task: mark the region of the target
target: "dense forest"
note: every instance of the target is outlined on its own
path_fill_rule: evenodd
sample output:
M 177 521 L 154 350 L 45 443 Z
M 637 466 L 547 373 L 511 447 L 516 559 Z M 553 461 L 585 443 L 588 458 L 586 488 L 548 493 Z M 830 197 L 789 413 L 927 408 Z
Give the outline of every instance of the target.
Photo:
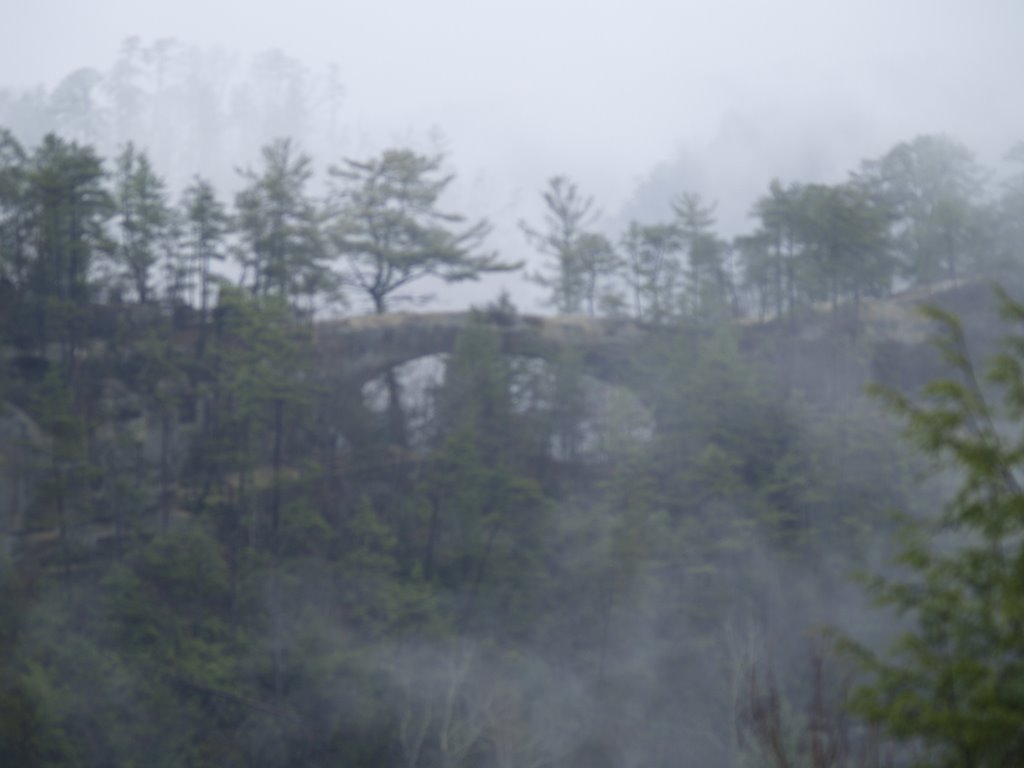
M 1024 162 L 998 182 L 953 138 L 920 135 L 860 164 L 842 184 L 772 182 L 752 209 L 750 232 L 727 239 L 716 228 L 714 204 L 681 189 L 670 220 L 609 233 L 598 226 L 595 200 L 560 174 L 539 191 L 545 216 L 521 224 L 529 278 L 543 287 L 553 312 L 633 334 L 615 376 L 569 345 L 537 357 L 507 353 L 506 329 L 525 320 L 506 293 L 464 315 L 451 350 L 344 387 L 324 349 L 325 328 L 363 312 L 383 318 L 445 284 L 524 269 L 522 255 L 488 250 L 488 222 L 466 219 L 444 205 L 452 176 L 445 157 L 400 147 L 318 168 L 295 140 L 272 140 L 229 195 L 200 175 L 176 189 L 129 136 L 108 158 L 80 135 L 46 135 L 30 146 L 0 130 L 0 765 L 93 766 L 769 766 L 1012 765 L 1024 762 L 1020 449 L 1012 426 L 1024 403 L 1020 337 L 997 341 L 1024 317 L 1015 296 L 1024 263 Z M 1008 326 L 989 322 L 995 281 Z M 922 320 L 909 307 L 921 296 L 935 303 Z M 989 379 L 975 369 L 973 353 L 993 360 Z M 921 326 L 931 320 L 939 335 L 930 347 Z

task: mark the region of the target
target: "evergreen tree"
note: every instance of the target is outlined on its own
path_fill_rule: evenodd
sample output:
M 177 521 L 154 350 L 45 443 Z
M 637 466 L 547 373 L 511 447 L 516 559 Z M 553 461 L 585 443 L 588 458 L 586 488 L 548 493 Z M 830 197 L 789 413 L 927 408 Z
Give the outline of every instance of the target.
M 681 309 L 679 293 L 683 277 L 680 259 L 683 246 L 678 228 L 673 224 L 643 225 L 632 221 L 621 241 L 626 279 L 632 294 L 635 315 L 638 319 L 658 323 L 663 322 L 677 315 Z
M 748 283 L 756 284 L 765 304 L 770 304 L 774 316 L 780 318 L 794 311 L 797 301 L 799 238 L 799 200 L 802 193 L 801 187 L 795 184 L 785 187 L 777 180 L 772 180 L 768 193 L 756 202 L 753 213 L 760 221 L 759 230 L 741 244 L 741 251 L 745 259 L 745 272 Z
M 144 127 L 144 114 L 151 97 L 146 93 L 142 80 L 146 70 L 145 61 L 148 52 L 143 47 L 141 39 L 137 36 L 133 35 L 122 40 L 115 62 L 103 82 L 104 89 L 108 95 L 114 139 L 119 144 L 128 144 L 139 137 Z
M 80 525 L 90 519 L 92 497 L 89 492 L 92 469 L 87 451 L 88 426 L 75 400 L 76 393 L 65 370 L 55 366 L 48 371 L 42 384 L 34 394 L 33 411 L 39 415 L 41 425 L 52 439 L 46 466 L 43 471 L 40 492 L 43 513 L 41 523 L 56 530 L 58 537 L 57 561 L 62 567 L 66 585 L 70 587 L 69 580 L 71 569 L 78 557 L 78 534 Z
M 312 176 L 311 160 L 308 155 L 296 153 L 290 140 L 278 139 L 262 149 L 263 167 L 261 173 L 248 169 L 242 173 L 247 185 L 236 197 L 237 227 L 244 245 L 240 259 L 252 293 L 258 296 L 277 296 L 293 303 L 302 297 L 312 298 L 323 293 L 328 286 L 328 274 L 325 263 L 326 252 L 321 225 L 322 216 L 306 188 Z
M 25 296 L 29 281 L 31 261 L 31 233 L 27 194 L 27 156 L 23 148 L 9 131 L 0 128 L 0 306 L 0 339 L 17 342 L 24 339 L 24 326 L 28 320 L 23 311 Z
M 24 287 L 27 281 L 28 259 L 28 237 L 26 217 L 26 174 L 27 154 L 11 132 L 0 128 L 0 276 L 14 287 Z
M 703 203 L 699 195 L 688 193 L 680 196 L 672 205 L 677 217 L 676 225 L 688 256 L 687 284 L 690 311 L 699 316 L 707 318 L 728 313 L 732 293 L 731 280 L 725 261 L 727 245 L 717 237 L 714 231 L 715 221 L 715 206 Z
M 48 109 L 50 119 L 49 123 L 56 132 L 74 142 L 89 144 L 100 142 L 106 135 L 106 119 L 101 106 L 96 97 L 96 93 L 103 81 L 103 74 L 92 68 L 84 67 L 75 70 L 62 79 L 50 94 Z
M 496 254 L 478 253 L 490 227 L 483 219 L 462 229 L 465 217 L 439 210 L 439 200 L 455 177 L 442 174 L 443 157 L 420 155 L 410 150 L 392 149 L 366 161 L 345 160 L 345 165 L 329 169 L 336 183 L 332 193 L 336 216 L 332 232 L 333 245 L 348 264 L 341 280 L 365 294 L 377 314 L 385 313 L 399 291 L 425 278 L 434 277 L 450 282 L 478 279 L 484 273 L 511 270 L 518 266 L 500 262 Z M 388 395 L 389 436 L 393 445 L 407 448 L 408 436 L 400 383 L 394 370 L 388 370 L 385 376 Z
M 733 241 L 733 249 L 738 255 L 741 267 L 741 285 L 746 296 L 753 296 L 747 301 L 753 301 L 757 317 L 760 321 L 764 321 L 776 312 L 779 304 L 773 278 L 770 238 L 763 230 L 750 234 L 737 236 Z M 749 303 L 744 302 L 744 310 L 750 312 Z
M 168 207 L 164 183 L 154 172 L 146 154 L 138 151 L 130 141 L 117 158 L 115 197 L 120 234 L 116 257 L 139 302 L 144 304 L 150 302 L 152 271 L 161 254 L 161 247 L 168 236 L 171 214 Z
M 958 475 L 961 483 L 941 516 L 906 524 L 899 561 L 904 575 L 896 578 L 877 577 L 869 582 L 880 603 L 893 607 L 903 618 L 905 628 L 886 654 L 857 649 L 869 679 L 856 692 L 855 707 L 861 715 L 885 728 L 893 737 L 906 741 L 922 765 L 988 767 L 1015 765 L 1024 762 L 1024 590 L 1021 579 L 1024 556 L 1022 541 L 1024 499 L 1019 468 L 1024 449 L 1017 427 L 1024 413 L 1024 306 L 1000 293 L 1001 314 L 1015 328 L 1004 349 L 992 359 L 985 380 L 977 374 L 968 352 L 964 329 L 954 316 L 932 307 L 926 314 L 940 326 L 935 343 L 955 377 L 931 382 L 918 400 L 887 390 L 875 390 L 905 420 L 911 436 L 922 450 Z M 1005 408 L 997 408 L 990 399 L 988 386 L 1002 390 Z
M 332 240 L 337 253 L 347 260 L 343 281 L 365 294 L 377 314 L 386 312 L 396 293 L 410 284 L 431 276 L 450 282 L 478 279 L 484 273 L 516 269 L 518 265 L 500 262 L 496 255 L 478 252 L 490 228 L 488 223 L 482 220 L 463 228 L 464 216 L 442 211 L 438 206 L 441 197 L 455 177 L 442 172 L 443 157 L 421 155 L 406 149 L 392 149 L 366 161 L 345 160 L 344 165 L 332 167 L 329 172 L 336 181 L 332 194 L 336 217 L 332 231 Z
M 33 246 L 28 275 L 27 293 L 32 304 L 32 337 L 41 348 L 49 341 L 60 341 L 65 366 L 69 367 L 74 354 L 82 340 L 84 314 L 94 290 L 93 271 L 97 257 L 109 254 L 110 246 L 105 224 L 112 213 L 112 200 L 103 183 L 105 177 L 100 160 L 91 149 L 67 143 L 53 135 L 48 135 L 34 153 L 28 165 L 26 181 L 27 205 Z
M 536 585 L 534 571 L 541 544 L 543 496 L 540 487 L 527 471 L 531 458 L 547 446 L 537 446 L 522 414 L 517 414 L 514 399 L 516 373 L 500 351 L 498 335 L 481 323 L 463 330 L 447 367 L 443 384 L 435 394 L 440 437 L 428 460 L 428 469 L 419 487 L 429 504 L 427 546 L 423 561 L 423 573 L 450 591 L 455 601 L 457 626 L 460 631 L 472 626 L 488 627 L 504 612 L 504 625 L 508 632 L 525 630 L 528 617 L 527 607 Z
M 569 314 L 579 313 L 586 307 L 593 315 L 597 290 L 597 277 L 602 269 L 613 264 L 611 249 L 600 236 L 587 232 L 596 217 L 593 197 L 582 197 L 576 184 L 564 176 L 555 176 L 549 179 L 547 189 L 542 193 L 545 206 L 544 227 L 541 231 L 521 221 L 520 227 L 530 242 L 551 261 L 544 271 L 533 274 L 530 279 L 550 291 L 549 303 L 560 313 Z
M 614 246 L 604 235 L 593 232 L 586 232 L 580 236 L 576 245 L 577 259 L 583 282 L 583 305 L 587 315 L 593 316 L 606 312 L 613 314 L 621 311 L 624 300 L 615 283 L 617 273 L 621 266 L 621 260 Z
M 229 231 L 229 220 L 223 205 L 219 202 L 211 183 L 197 176 L 183 194 L 181 206 L 183 210 L 185 237 L 185 247 L 189 253 L 190 264 L 187 271 L 195 278 L 193 286 L 198 293 L 198 306 L 200 310 L 201 332 L 199 347 L 201 351 L 206 334 L 210 302 L 211 284 L 214 278 L 213 264 L 224 259 L 225 237 Z
M 802 190 L 799 200 L 798 238 L 800 245 L 800 291 L 813 299 L 830 302 L 834 310 L 840 300 L 852 296 L 856 315 L 862 297 L 888 294 L 891 285 L 895 264 L 889 252 L 888 218 L 862 191 L 851 185 L 826 186 L 822 185 L 806 185 Z
M 893 212 L 893 233 L 904 273 L 916 283 L 926 285 L 942 279 L 957 280 L 971 264 L 980 196 L 983 189 L 982 172 L 973 154 L 960 143 L 942 135 L 925 135 L 897 145 L 878 160 L 865 162 L 854 180 L 885 209 Z

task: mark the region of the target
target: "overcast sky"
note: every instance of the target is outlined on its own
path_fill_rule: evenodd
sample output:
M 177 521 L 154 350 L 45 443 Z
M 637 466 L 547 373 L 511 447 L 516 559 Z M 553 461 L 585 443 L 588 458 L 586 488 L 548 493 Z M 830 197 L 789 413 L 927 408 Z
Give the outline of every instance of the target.
M 509 241 L 516 217 L 529 214 L 546 177 L 568 173 L 612 216 L 630 204 L 645 179 L 720 199 L 723 221 L 734 228 L 769 178 L 835 181 L 858 161 L 920 133 L 944 132 L 961 139 L 990 163 L 1024 135 L 1020 75 L 1024 70 L 1024 3 L 1020 0 L 706 0 L 366 0 L 291 0 L 285 3 L 233 0 L 142 2 L 138 0 L 9 0 L 0 34 L 0 86 L 52 85 L 79 65 L 108 69 L 123 38 L 139 34 L 146 42 L 163 37 L 244 54 L 278 48 L 314 67 L 337 63 L 346 93 L 342 116 L 359 149 L 375 150 L 396 142 L 421 141 L 433 130 L 441 131 L 466 197 L 499 224 L 499 242 Z

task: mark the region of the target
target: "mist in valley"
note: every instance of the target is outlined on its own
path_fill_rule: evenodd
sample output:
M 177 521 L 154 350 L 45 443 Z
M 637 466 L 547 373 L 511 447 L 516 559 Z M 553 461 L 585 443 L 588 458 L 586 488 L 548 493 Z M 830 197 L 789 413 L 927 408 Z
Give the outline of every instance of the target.
M 341 3 L 140 5 L 110 0 L 83 5 L 53 1 L 12 10 L 0 45 L 0 765 L 547 767 L 678 766 L 853 768 L 914 765 L 1007 766 L 1024 760 L 1024 704 L 1019 693 L 1019 432 L 1024 271 L 1024 106 L 1015 98 L 1022 11 L 1011 2 L 863 4 L 848 9 L 794 0 L 778 3 Z

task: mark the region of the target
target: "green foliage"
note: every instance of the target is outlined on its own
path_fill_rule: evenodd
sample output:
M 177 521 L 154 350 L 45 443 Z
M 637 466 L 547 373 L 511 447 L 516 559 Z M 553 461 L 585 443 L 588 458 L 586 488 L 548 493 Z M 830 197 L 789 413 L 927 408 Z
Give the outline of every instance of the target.
M 61 344 L 64 364 L 70 367 L 72 356 L 81 342 L 86 307 L 93 295 L 92 272 L 96 259 L 108 253 L 111 246 L 104 226 L 113 211 L 111 196 L 102 184 L 104 176 L 100 159 L 92 149 L 63 141 L 54 135 L 48 135 L 29 160 L 26 171 L 26 191 L 24 206 L 31 234 L 32 245 L 28 263 L 23 271 L 26 281 L 24 287 L 32 318 L 31 335 L 33 343 L 43 348 L 47 342 L 57 341 Z
M 228 635 L 224 618 L 229 602 L 229 580 L 227 567 L 217 543 L 197 526 L 182 532 L 174 532 L 157 538 L 125 563 L 118 566 L 108 575 L 107 588 L 111 594 L 110 620 L 122 646 L 142 655 L 149 662 L 159 665 L 169 665 L 183 674 L 195 674 L 196 678 L 215 682 L 216 671 L 206 665 L 222 663 L 220 646 L 226 642 Z
M 711 341 L 692 340 L 673 349 L 656 353 L 658 371 L 649 378 L 664 387 L 657 395 L 658 448 L 656 461 L 677 515 L 708 515 L 719 505 L 734 506 L 746 511 L 731 520 L 736 531 L 724 533 L 726 542 L 737 536 L 749 543 L 757 533 L 778 536 L 792 543 L 800 529 L 817 523 L 806 514 L 807 500 L 802 489 L 814 485 L 811 455 L 797 423 L 795 409 L 777 385 L 772 385 L 765 373 L 741 359 L 735 336 L 724 331 Z M 658 466 L 662 458 L 669 463 Z
M 346 359 L 318 360 L 310 314 L 336 285 L 325 258 L 330 249 L 346 259 L 343 278 L 383 313 L 419 277 L 464 280 L 511 266 L 480 250 L 487 226 L 439 209 L 451 181 L 438 158 L 400 149 L 335 169 L 329 216 L 310 193 L 313 165 L 285 140 L 271 144 L 229 213 L 199 178 L 172 211 L 154 169 L 129 146 L 109 182 L 93 150 L 51 137 L 32 153 L 0 134 L 0 320 L 2 327 L 4 394 L 34 419 L 36 464 L 12 494 L 26 530 L 2 540 L 14 559 L 0 558 L 0 763 L 13 765 L 406 766 L 668 764 L 681 753 L 704 765 L 736 764 L 733 722 L 737 676 L 755 652 L 778 657 L 781 674 L 792 674 L 788 647 L 824 610 L 813 596 L 838 594 L 838 573 L 862 556 L 882 508 L 903 501 L 906 472 L 885 425 L 846 400 L 799 394 L 800 376 L 781 368 L 809 364 L 804 339 L 730 323 L 742 306 L 726 245 L 714 232 L 713 208 L 691 194 L 677 199 L 672 223 L 631 225 L 618 248 L 592 229 L 593 202 L 560 176 L 544 190 L 545 219 L 528 237 L 549 259 L 542 281 L 561 310 L 619 314 L 628 288 L 638 323 L 573 324 L 582 344 L 558 355 L 542 324 L 537 359 L 509 357 L 505 344 L 536 322 L 504 303 L 470 321 L 422 403 L 423 432 L 409 430 L 396 373 L 388 372 L 390 434 L 353 385 L 326 387 Z M 1019 500 L 1005 486 L 1023 449 L 971 382 L 931 386 L 916 431 L 924 447 L 947 456 L 966 479 L 941 547 L 908 538 L 903 567 L 915 578 L 878 587 L 923 628 L 888 660 L 871 659 L 882 683 L 861 697 L 866 711 L 921 739 L 955 730 L 974 744 L 995 745 L 1017 715 L 1016 662 Z M 755 210 L 760 230 L 737 245 L 761 314 L 781 316 L 886 292 L 910 211 L 888 207 L 876 185 L 773 185 Z M 1005 388 L 1010 420 L 1024 416 L 1023 337 L 994 365 L 991 384 Z M 120 66 L 118 124 L 130 125 L 137 47 L 127 46 Z M 621 340 L 622 369 L 606 370 L 588 346 L 597 328 Z M 943 350 L 962 371 L 970 367 L 957 326 L 938 313 L 949 329 Z M 246 271 L 238 288 L 216 275 L 216 264 L 233 251 Z M 86 71 L 63 87 L 68 112 L 95 84 Z M 287 60 L 268 58 L 268 83 L 297 82 Z M 967 693 L 971 708 L 942 709 L 946 689 Z M 596 384 L 586 374 L 622 376 L 631 393 Z M 605 396 L 627 403 L 616 416 L 595 412 Z M 131 304 L 113 292 L 100 290 L 128 280 Z M 795 674 L 784 688 L 802 692 L 806 682 Z
M 0 278 L 13 287 L 23 288 L 27 285 L 31 259 L 30 244 L 31 240 L 27 206 L 27 156 L 25 151 L 9 131 L 0 128 Z M 8 307 L 3 312 L 11 326 L 5 329 L 5 336 L 14 331 L 19 316 Z M 9 292 L 6 298 L 8 302 L 16 302 L 20 295 Z
M 563 175 L 550 178 L 542 195 L 545 206 L 543 229 L 538 229 L 520 221 L 520 227 L 529 242 L 550 260 L 543 271 L 534 273 L 529 278 L 550 292 L 548 303 L 560 313 L 573 314 L 585 312 L 590 315 L 619 301 L 609 279 L 620 263 L 612 244 L 602 235 L 590 230 L 596 216 L 593 197 L 582 197 L 576 184 Z
M 755 233 L 737 239 L 747 285 L 754 290 L 760 315 L 791 316 L 800 308 L 818 302 L 828 302 L 834 310 L 843 299 L 852 299 L 856 312 L 863 297 L 885 295 L 890 291 L 896 263 L 891 253 L 891 212 L 876 200 L 862 184 L 850 183 L 831 186 L 817 184 L 784 186 L 773 180 L 767 194 L 756 203 L 754 213 L 760 221 L 760 227 Z
M 733 301 L 731 278 L 725 262 L 727 244 L 718 238 L 714 232 L 715 220 L 715 206 L 703 203 L 699 195 L 688 193 L 680 196 L 672 205 L 678 219 L 676 223 L 681 240 L 687 251 L 688 260 L 687 281 L 687 309 L 689 314 L 702 318 L 706 322 L 714 324 L 732 314 L 730 307 Z
M 924 135 L 896 145 L 880 159 L 864 163 L 854 182 L 883 206 L 891 218 L 893 234 L 903 272 L 919 284 L 928 284 L 941 279 L 958 280 L 983 250 L 979 247 L 979 199 L 982 186 L 982 173 L 973 154 L 962 144 L 943 135 Z
M 632 298 L 634 313 L 638 319 L 658 323 L 678 315 L 681 307 L 678 293 L 681 287 L 683 267 L 680 258 L 683 246 L 678 229 L 674 224 L 642 225 L 633 221 L 622 238 L 621 245 L 625 258 L 626 281 Z
M 116 259 L 141 304 L 151 300 L 151 273 L 160 256 L 161 247 L 169 231 L 170 211 L 167 202 L 164 182 L 155 174 L 146 153 L 138 151 L 130 141 L 124 148 L 116 160 L 116 192 L 115 197 L 120 233 Z
M 296 153 L 290 140 L 280 138 L 262 149 L 263 168 L 261 173 L 250 169 L 242 174 L 248 185 L 236 196 L 237 226 L 247 248 L 239 256 L 252 292 L 256 296 L 275 296 L 293 302 L 301 297 L 315 297 L 329 287 L 328 273 L 325 266 L 326 250 L 320 227 L 321 215 L 306 189 L 312 176 L 311 157 Z M 205 210 L 192 209 L 192 220 L 205 229 L 205 252 L 209 253 L 210 242 L 216 238 L 218 225 L 216 211 L 200 186 L 192 205 L 202 204 Z
M 390 149 L 375 158 L 364 161 L 346 159 L 343 166 L 332 167 L 329 174 L 339 181 L 332 194 L 337 214 L 331 234 L 335 250 L 349 262 L 344 281 L 370 298 L 375 313 L 384 313 L 397 290 L 428 276 L 435 276 L 447 282 L 474 280 L 484 273 L 514 269 L 519 266 L 500 262 L 495 254 L 477 253 L 491 227 L 483 220 L 461 229 L 465 217 L 440 210 L 437 204 L 454 177 L 442 173 L 443 157 L 427 156 L 403 149 Z
M 959 320 L 934 306 L 926 314 L 939 326 L 935 344 L 955 376 L 930 383 L 916 400 L 884 389 L 876 392 L 905 420 L 911 437 L 923 451 L 956 474 L 961 485 L 940 517 L 906 523 L 899 559 L 903 575 L 896 578 L 876 578 L 869 582 L 878 600 L 903 616 L 908 626 L 885 655 L 857 649 L 870 679 L 856 692 L 856 711 L 885 727 L 893 736 L 921 745 L 923 764 L 949 766 L 1006 766 L 1024 761 L 1024 691 L 1018 683 L 1024 670 L 1024 590 L 1021 579 L 1024 557 L 1021 541 L 1024 501 L 1018 470 L 1024 447 L 1015 425 L 1022 418 L 1022 366 L 1024 307 L 1000 292 L 1001 313 L 1014 329 L 1004 348 L 992 360 L 984 380 L 976 373 Z M 1001 390 L 1004 408 L 994 405 L 988 386 Z
M 484 325 L 471 325 L 462 333 L 446 369 L 445 380 L 435 396 L 442 437 L 432 451 L 419 490 L 428 505 L 427 546 L 423 555 L 423 574 L 453 593 L 455 614 L 460 629 L 488 627 L 500 614 L 508 631 L 518 631 L 528 619 L 538 555 L 542 546 L 544 497 L 539 485 L 524 469 L 538 447 L 525 414 L 517 413 L 514 398 L 516 375 L 506 358 L 501 355 L 496 334 Z
M 188 241 L 191 245 L 189 273 L 184 286 L 198 291 L 198 304 L 204 329 L 206 324 L 212 277 L 212 263 L 224 260 L 224 239 L 230 227 L 227 213 L 218 199 L 211 183 L 197 176 L 183 194 L 182 204 Z

